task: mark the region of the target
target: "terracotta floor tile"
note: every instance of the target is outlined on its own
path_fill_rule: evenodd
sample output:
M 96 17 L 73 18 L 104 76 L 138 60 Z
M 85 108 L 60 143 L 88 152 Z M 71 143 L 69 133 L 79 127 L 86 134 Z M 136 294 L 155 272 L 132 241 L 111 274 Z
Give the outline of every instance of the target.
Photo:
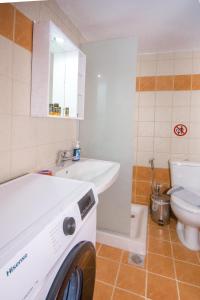
M 145 291 L 145 282 L 146 272 L 138 268 L 135 268 L 127 265 L 121 264 L 120 269 L 119 275 L 117 281 L 117 287 L 128 290 L 132 292 L 134 292 L 140 295 L 144 295 Z
M 171 241 L 174 242 L 181 244 L 181 243 L 178 237 L 176 230 L 170 229 Z
M 171 246 L 169 242 L 156 239 L 150 237 L 149 240 L 149 242 L 148 251 L 162 255 L 168 256 L 172 257 Z
M 147 267 L 150 272 L 156 273 L 164 276 L 173 278 L 175 277 L 173 263 L 172 259 L 167 257 L 159 256 L 161 255 L 151 254 L 149 252 L 148 257 L 148 267 Z
M 159 276 L 152 274 L 148 273 L 147 295 L 147 297 L 153 300 L 177 300 L 178 298 L 176 284 L 175 280 L 170 279 Z
M 175 260 L 176 271 L 178 280 L 191 284 L 193 284 L 199 286 L 200 286 L 200 266 L 198 265 L 194 265 L 187 263 L 176 261 Z
M 114 284 L 116 277 L 119 264 L 116 262 L 106 259 L 99 257 L 97 257 L 96 263 L 97 261 L 96 275 L 96 279 L 102 281 L 103 281 L 110 284 Z
M 199 300 L 200 298 L 200 288 L 189 285 L 183 283 L 179 283 L 180 300 Z
M 100 243 L 96 242 L 96 251 L 97 253 L 101 245 Z
M 176 230 L 177 220 L 173 218 L 170 218 L 169 228 L 175 230 Z
M 129 292 L 116 288 L 114 292 L 113 300 L 140 300 L 145 299 L 137 295 L 135 295 Z
M 103 283 L 97 281 L 95 282 L 95 286 L 93 300 L 110 300 L 112 295 L 113 287 L 111 286 L 109 286 Z
M 169 241 L 170 239 L 169 231 L 168 228 L 162 227 L 158 225 L 150 225 L 149 228 L 149 236 L 151 236 L 158 239 L 165 240 Z
M 176 259 L 186 261 L 184 262 L 189 262 L 193 263 L 198 264 L 199 262 L 197 254 L 197 252 L 193 251 L 190 250 L 185 247 L 181 244 L 172 243 L 174 256 Z
M 120 258 L 121 258 L 122 250 L 118 248 L 111 247 L 106 245 L 102 245 L 100 251 L 99 250 L 98 255 L 104 257 L 109 258 L 113 260 L 115 260 L 119 262 Z
M 134 263 L 130 263 L 129 260 L 129 253 L 128 251 L 124 251 L 123 254 L 122 259 L 122 263 L 127 264 L 130 266 L 140 268 L 143 270 L 146 268 L 146 258 L 145 261 L 144 266 L 135 265 Z

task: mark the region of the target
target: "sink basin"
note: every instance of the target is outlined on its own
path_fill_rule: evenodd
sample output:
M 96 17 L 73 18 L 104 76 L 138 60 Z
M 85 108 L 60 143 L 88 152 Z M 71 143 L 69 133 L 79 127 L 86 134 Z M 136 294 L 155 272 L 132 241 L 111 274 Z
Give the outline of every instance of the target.
M 84 181 L 88 181 L 93 182 L 96 188 L 98 194 L 102 193 L 104 191 L 112 185 L 116 179 L 119 173 L 120 165 L 119 163 L 115 162 L 107 161 L 92 159 L 81 159 L 81 160 L 73 162 L 74 161 L 68 161 L 66 162 L 64 167 L 54 172 L 54 176 L 67 178 L 79 180 Z

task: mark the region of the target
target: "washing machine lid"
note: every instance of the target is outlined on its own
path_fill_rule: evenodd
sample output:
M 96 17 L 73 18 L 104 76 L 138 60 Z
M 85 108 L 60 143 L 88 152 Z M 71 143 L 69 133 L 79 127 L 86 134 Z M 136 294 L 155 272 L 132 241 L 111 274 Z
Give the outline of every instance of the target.
M 45 218 L 48 220 L 47 216 L 51 214 L 62 203 L 64 203 L 65 207 L 69 207 L 79 200 L 82 195 L 89 189 L 94 188 L 92 184 L 74 180 L 36 174 L 29 174 L 4 184 L 0 185 L 0 237 L 1 235 L 0 244 L 0 255 L 2 250 L 10 242 L 17 238 L 21 234 L 32 227 L 37 226 L 37 229 L 40 220 L 43 228 Z

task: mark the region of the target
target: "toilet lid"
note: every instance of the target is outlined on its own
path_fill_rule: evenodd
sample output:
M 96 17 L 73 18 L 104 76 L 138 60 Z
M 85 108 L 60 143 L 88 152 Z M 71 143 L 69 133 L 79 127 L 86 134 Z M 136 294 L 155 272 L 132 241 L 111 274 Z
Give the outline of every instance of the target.
M 171 195 L 171 201 L 176 205 L 188 211 L 195 213 L 200 213 L 200 195 L 197 194 L 193 192 L 189 191 L 185 189 L 182 189 L 178 191 Z

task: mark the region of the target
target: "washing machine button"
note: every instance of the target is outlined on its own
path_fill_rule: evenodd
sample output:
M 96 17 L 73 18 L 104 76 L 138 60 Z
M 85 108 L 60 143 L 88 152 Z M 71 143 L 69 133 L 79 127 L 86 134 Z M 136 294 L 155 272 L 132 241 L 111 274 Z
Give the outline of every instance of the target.
M 63 222 L 63 231 L 65 235 L 72 235 L 75 231 L 76 227 L 76 223 L 74 218 L 72 217 L 66 217 Z

